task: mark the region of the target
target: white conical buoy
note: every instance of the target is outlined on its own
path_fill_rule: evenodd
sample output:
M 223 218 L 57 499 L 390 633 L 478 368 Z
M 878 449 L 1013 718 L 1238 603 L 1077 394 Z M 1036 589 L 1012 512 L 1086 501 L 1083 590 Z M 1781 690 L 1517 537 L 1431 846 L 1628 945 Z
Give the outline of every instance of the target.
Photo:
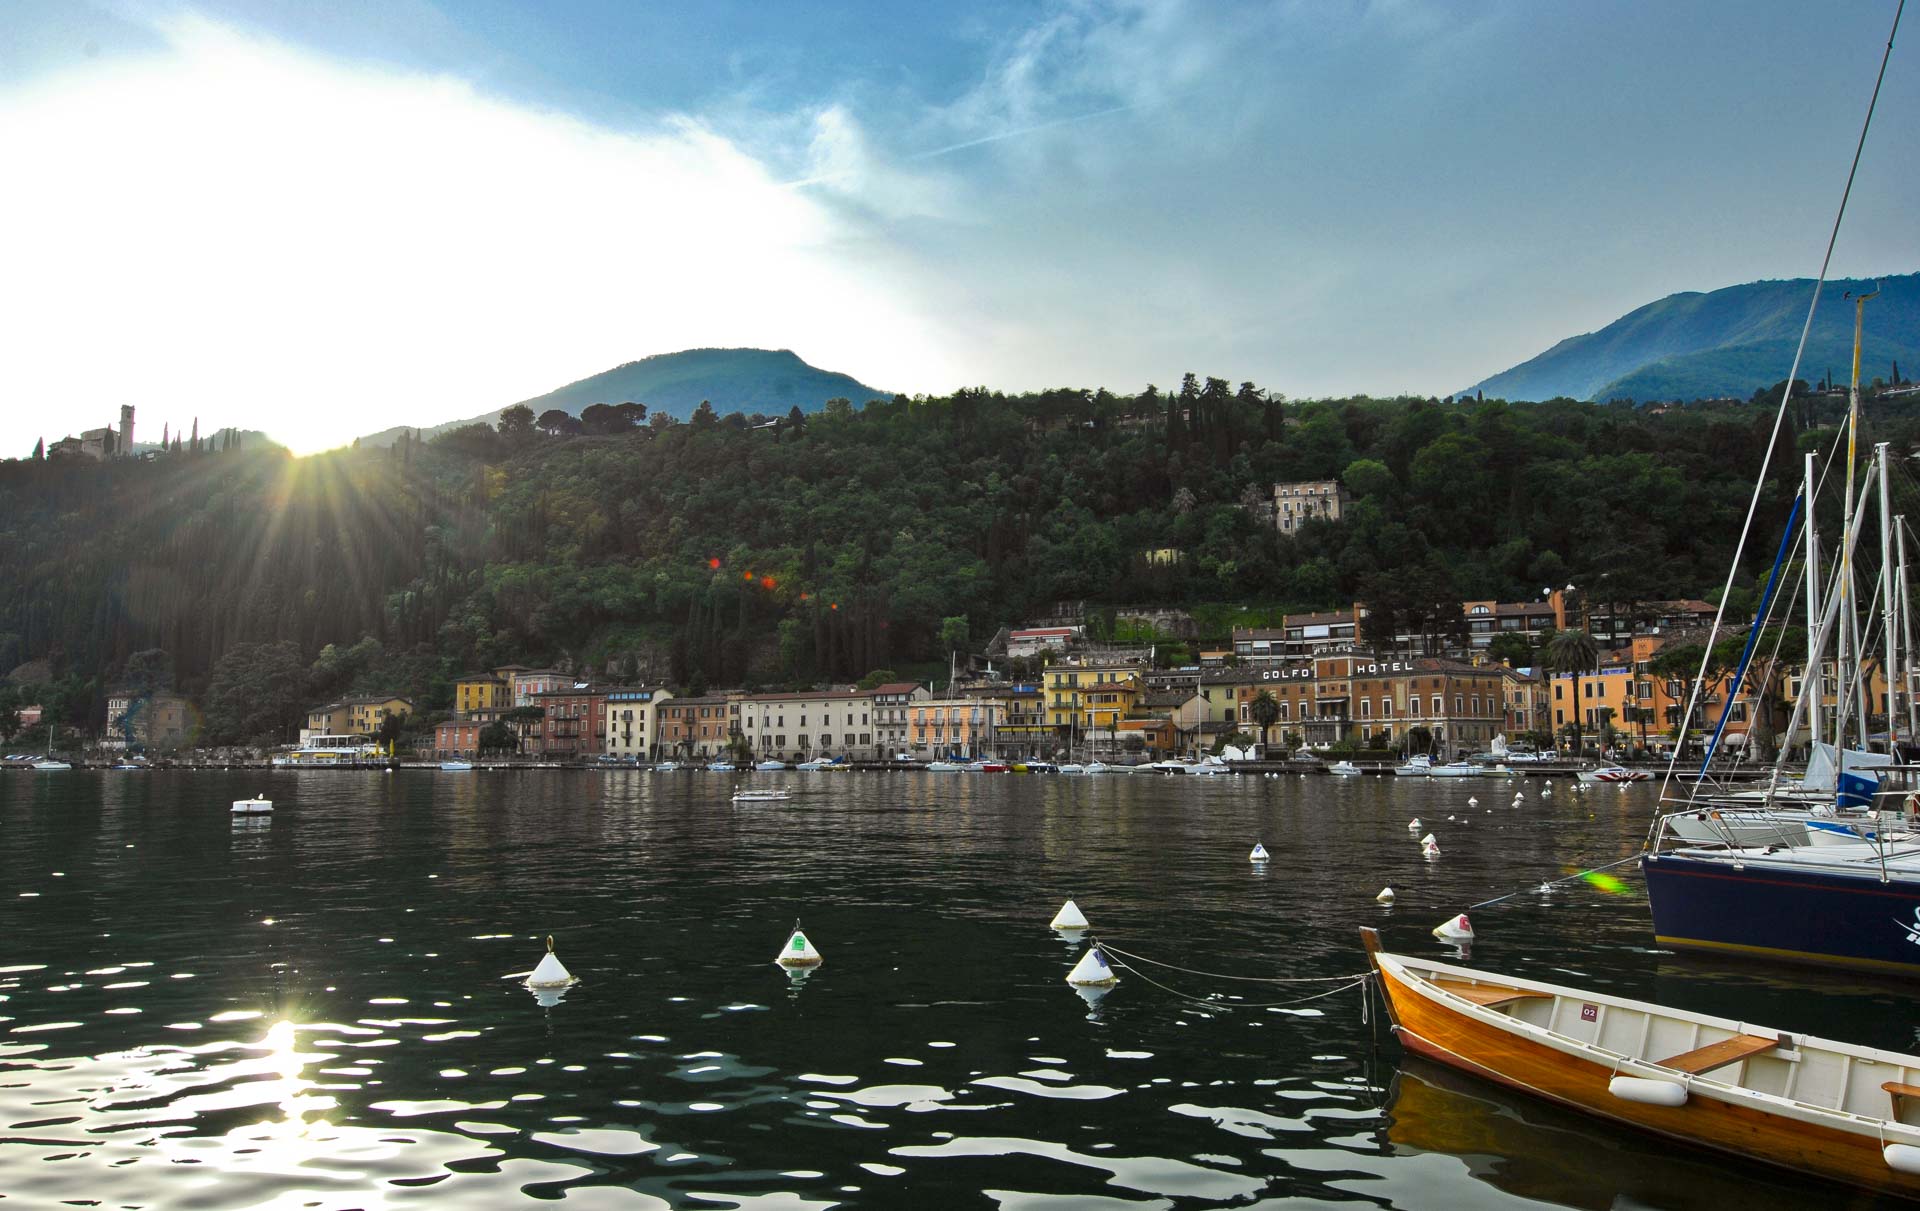
M 1417 833 L 1421 831 L 1424 826 L 1419 818 L 1415 817 L 1409 823 L 1407 827 L 1409 832 Z
M 1424 857 L 1430 858 L 1439 856 L 1441 852 L 1437 842 L 1430 836 L 1422 841 L 1422 852 Z
M 1478 801 L 1477 797 L 1470 797 L 1468 801 L 1468 806 L 1477 806 L 1479 801 Z
M 1394 903 L 1396 897 L 1392 887 L 1385 887 L 1375 898 L 1377 903 L 1388 905 Z
M 1117 983 L 1117 978 L 1098 946 L 1090 946 L 1066 977 L 1067 983 L 1082 987 L 1109 987 Z
M 1420 844 L 1424 847 L 1433 845 L 1437 845 L 1437 840 L 1432 833 L 1428 833 L 1420 839 Z
M 1440 924 L 1431 931 L 1434 936 L 1444 941 L 1469 942 L 1473 939 L 1474 934 L 1467 916 L 1463 913 Z
M 1249 856 L 1250 861 L 1254 863 L 1260 863 L 1269 861 L 1270 857 L 1263 844 L 1256 843 Z
M 1058 931 L 1066 931 L 1083 930 L 1089 928 L 1089 923 L 1072 899 L 1068 899 L 1050 923 L 1051 928 Z
M 554 954 L 554 939 L 549 935 L 546 940 L 547 952 L 541 959 L 526 981 L 527 988 L 535 989 L 566 988 L 577 981 Z
M 822 964 L 823 958 L 810 941 L 801 930 L 800 923 L 796 920 L 793 931 L 775 961 L 780 965 L 787 968 L 809 968 Z

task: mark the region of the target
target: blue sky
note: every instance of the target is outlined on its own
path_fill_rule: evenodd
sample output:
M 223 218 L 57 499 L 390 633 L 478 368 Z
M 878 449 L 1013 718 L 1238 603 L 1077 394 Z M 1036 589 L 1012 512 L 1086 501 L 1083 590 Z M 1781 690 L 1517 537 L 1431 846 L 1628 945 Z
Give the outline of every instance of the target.
M 395 423 L 429 424 L 488 410 L 640 356 L 696 345 L 774 345 L 889 390 L 1171 385 L 1188 369 L 1303 397 L 1356 392 L 1446 394 L 1667 293 L 1815 271 L 1893 8 L 1889 3 L 1469 4 L 1151 0 L 1012 3 L 181 3 L 14 0 L 0 51 L 0 154 L 25 186 L 0 199 L 0 260 L 15 268 L 0 313 L 15 350 L 0 367 L 0 451 L 97 423 L 131 401 L 143 420 L 260 426 L 309 450 Z M 1898 45 L 1834 269 L 1868 275 L 1920 269 L 1914 142 L 1920 71 L 1910 41 Z

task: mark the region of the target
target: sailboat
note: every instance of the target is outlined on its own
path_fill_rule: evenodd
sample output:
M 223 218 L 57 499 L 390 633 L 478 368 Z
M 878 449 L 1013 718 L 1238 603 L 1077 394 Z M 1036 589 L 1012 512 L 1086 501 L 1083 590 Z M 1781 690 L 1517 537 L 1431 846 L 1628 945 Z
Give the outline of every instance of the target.
M 39 771 L 55 772 L 60 771 L 67 771 L 73 768 L 70 763 L 59 760 L 53 756 L 54 738 L 54 725 L 50 722 L 49 729 L 48 755 L 43 758 L 32 763 L 32 768 Z
M 1806 524 L 1809 640 L 1803 687 L 1781 744 L 1784 754 L 1804 720 L 1816 738 L 1822 726 L 1824 656 L 1831 642 L 1839 681 L 1830 744 L 1815 738 L 1807 774 L 1792 793 L 1780 795 L 1780 769 L 1756 806 L 1699 801 L 1700 781 L 1683 809 L 1659 816 L 1641 859 L 1657 941 L 1663 945 L 1838 966 L 1920 977 L 1920 845 L 1898 828 L 1897 814 L 1872 811 L 1880 786 L 1877 770 L 1892 763 L 1897 744 L 1900 631 L 1893 618 L 1896 596 L 1904 601 L 1904 557 L 1895 565 L 1886 443 L 1876 446 L 1872 474 L 1856 493 L 1854 479 L 1859 419 L 1859 347 L 1867 294 L 1857 300 L 1841 538 L 1828 592 L 1819 597 L 1817 538 L 1810 519 L 1817 485 L 1808 456 L 1806 483 L 1794 502 L 1761 601 L 1700 770 L 1704 780 L 1774 602 L 1797 526 Z M 1873 754 L 1845 746 L 1850 723 L 1863 745 L 1868 734 L 1862 637 L 1853 584 L 1856 550 L 1870 516 L 1869 497 L 1877 486 L 1881 558 L 1879 580 L 1885 645 L 1887 753 Z M 1705 665 L 1681 726 L 1683 736 L 1705 681 Z

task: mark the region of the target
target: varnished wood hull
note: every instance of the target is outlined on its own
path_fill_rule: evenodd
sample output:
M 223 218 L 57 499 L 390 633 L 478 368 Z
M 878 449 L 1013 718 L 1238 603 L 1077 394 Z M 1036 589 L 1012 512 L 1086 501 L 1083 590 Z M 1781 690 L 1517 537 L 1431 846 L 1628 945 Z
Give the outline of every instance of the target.
M 1659 1106 L 1624 1100 L 1608 1092 L 1615 1070 L 1472 1017 L 1398 979 L 1388 966 L 1378 969 L 1399 1039 L 1410 1051 L 1487 1079 L 1606 1119 L 1682 1141 L 1882 1193 L 1920 1199 L 1920 1177 L 1891 1170 L 1883 1157 L 1880 1141 L 1873 1136 L 1828 1129 L 1745 1106 L 1696 1095 L 1680 1106 Z

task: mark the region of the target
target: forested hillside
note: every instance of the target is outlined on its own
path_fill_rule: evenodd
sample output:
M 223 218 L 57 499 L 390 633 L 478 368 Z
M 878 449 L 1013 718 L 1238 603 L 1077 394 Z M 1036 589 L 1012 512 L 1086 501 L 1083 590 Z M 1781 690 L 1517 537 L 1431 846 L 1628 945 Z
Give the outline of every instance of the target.
M 1463 598 L 1531 599 L 1566 580 L 1619 602 L 1710 593 L 1721 580 L 1773 414 L 1768 406 L 1705 406 L 1665 412 L 1560 401 L 1536 405 L 1364 399 L 1291 405 L 1217 379 L 1189 379 L 1177 393 L 1060 391 L 1012 398 L 982 392 L 836 408 L 772 430 L 705 413 L 690 424 L 652 423 L 615 436 L 549 436 L 523 424 L 296 460 L 276 451 L 240 451 L 110 463 L 0 463 L 0 661 L 83 724 L 137 652 L 143 679 L 159 662 L 206 707 L 210 738 L 274 734 L 313 696 L 391 687 L 444 706 L 451 674 L 510 661 L 695 685 L 802 683 L 946 658 L 940 634 L 962 616 L 974 642 L 1062 602 L 1199 604 L 1216 624 L 1365 599 L 1398 610 Z M 1339 476 L 1358 499 L 1350 520 L 1283 538 L 1251 511 L 1275 481 Z M 1908 449 L 1914 422 L 1903 416 L 1881 426 Z M 1792 486 L 1774 488 L 1765 518 L 1782 518 Z M 1149 562 L 1146 551 L 1177 548 L 1174 562 Z M 1756 562 L 1771 554 L 1771 537 L 1750 547 Z

